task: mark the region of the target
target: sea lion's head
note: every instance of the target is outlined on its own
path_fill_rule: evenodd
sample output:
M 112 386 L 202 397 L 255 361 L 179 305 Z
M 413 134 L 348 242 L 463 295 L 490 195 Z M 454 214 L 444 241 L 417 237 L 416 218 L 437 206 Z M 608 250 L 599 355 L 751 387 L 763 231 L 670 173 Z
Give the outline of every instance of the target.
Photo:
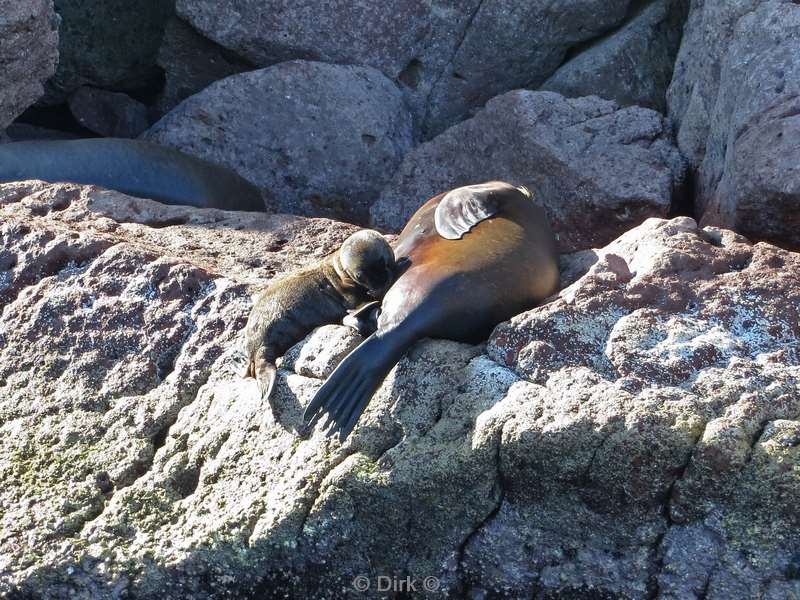
M 346 274 L 356 283 L 367 290 L 369 294 L 375 297 L 380 297 L 393 282 L 395 275 L 395 262 L 394 253 L 390 245 L 381 234 L 373 230 L 362 230 L 353 234 L 345 240 L 339 251 L 339 261 Z

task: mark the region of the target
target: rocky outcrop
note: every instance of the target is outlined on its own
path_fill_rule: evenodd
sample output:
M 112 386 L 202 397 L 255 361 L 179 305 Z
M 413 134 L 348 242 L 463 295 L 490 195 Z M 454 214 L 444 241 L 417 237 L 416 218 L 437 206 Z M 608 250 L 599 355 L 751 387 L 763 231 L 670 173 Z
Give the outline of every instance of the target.
M 56 74 L 48 83 L 46 96 L 43 101 L 52 104 L 63 102 L 71 92 L 83 85 L 116 90 L 129 90 L 148 84 L 153 76 L 156 56 L 167 18 L 172 14 L 174 0 L 155 1 L 149 0 L 54 0 L 56 10 L 61 17 L 58 68 Z
M 674 63 L 681 39 L 681 32 L 688 5 L 687 0 L 658 0 L 646 5 L 621 28 L 589 46 L 557 70 L 539 89 L 557 92 L 570 97 L 579 97 L 593 95 L 612 100 L 623 106 L 639 105 L 666 113 L 666 91 L 672 78 Z
M 305 264 L 335 247 L 353 229 L 321 220 L 168 207 L 90 188 L 27 183 L 0 186 L 0 506 L 0 592 L 37 597 L 147 598 L 286 597 L 380 597 L 401 585 L 415 585 L 412 597 L 663 598 L 787 598 L 800 592 L 797 503 L 800 499 L 800 312 L 800 256 L 714 228 L 699 229 L 692 219 L 649 220 L 604 248 L 564 257 L 564 290 L 549 303 L 498 326 L 485 347 L 430 340 L 418 343 L 391 373 L 344 446 L 315 432 L 307 439 L 296 435 L 303 408 L 337 360 L 359 339 L 341 326 L 321 328 L 286 355 L 272 401 L 262 400 L 253 381 L 239 379 L 241 328 L 250 306 L 249 295 L 276 273 Z
M 324 64 L 318 62 L 290 61 L 269 68 L 232 76 L 216 83 L 185 101 L 148 131 L 145 138 L 230 167 L 265 191 L 273 210 L 298 214 L 335 216 L 357 222 L 366 222 L 369 208 L 412 144 L 411 117 L 396 86 L 379 72 L 370 68 Z
M 477 8 L 450 60 L 446 65 L 430 95 L 425 125 L 429 134 L 438 133 L 469 115 L 470 111 L 480 107 L 496 95 L 517 88 L 537 88 L 562 65 L 570 48 L 602 35 L 624 22 L 632 0 L 563 0 L 556 4 L 535 2 L 516 3 L 505 0 L 484 0 Z
M 758 239 L 765 239 L 800 248 L 800 153 L 797 141 L 800 137 L 800 6 L 794 3 L 766 2 L 738 21 L 721 69 L 719 93 L 712 113 L 711 128 L 699 176 L 698 207 L 704 223 L 726 226 Z
M 150 125 L 147 106 L 125 94 L 84 86 L 75 91 L 70 97 L 68 102 L 70 110 L 78 123 L 87 129 L 101 136 L 110 137 L 135 138 L 142 134 Z
M 638 107 L 622 108 L 612 102 L 593 97 L 570 99 L 548 92 L 515 91 L 491 100 L 482 112 L 417 148 L 407 156 L 371 211 L 374 225 L 398 231 L 414 211 L 429 197 L 460 185 L 498 179 L 529 187 L 537 201 L 544 207 L 558 236 L 561 249 L 567 252 L 605 244 L 624 231 L 651 216 L 666 216 L 674 197 L 679 194 L 683 176 L 683 163 L 672 144 L 663 118 L 656 112 Z
M 243 1 L 177 0 L 176 12 L 204 35 L 261 67 L 296 58 L 372 66 L 402 85 L 425 138 L 429 138 L 465 118 L 496 95 L 518 88 L 537 88 L 561 66 L 570 51 L 604 35 L 624 23 L 633 4 L 630 0 L 602 2 L 595 0 L 567 0 L 557 3 L 510 3 L 503 0 L 470 0 L 466 2 L 390 2 L 379 5 L 345 2 L 320 3 L 277 1 L 266 3 L 251 0 Z M 680 36 L 680 23 L 670 23 L 670 36 Z M 653 56 L 661 51 L 651 46 Z
M 4 130 L 17 116 L 42 96 L 44 82 L 54 73 L 58 59 L 58 19 L 53 10 L 52 0 L 33 0 L 22 2 L 15 0 L 0 0 L 0 66 L 0 131 Z
M 726 54 L 736 25 L 739 19 L 756 8 L 762 0 L 693 0 L 674 70 L 673 79 L 668 92 L 669 117 L 676 123 L 676 136 L 680 150 L 694 167 L 698 167 L 703 159 L 719 90 L 721 66 Z
M 177 14 L 208 38 L 229 49 L 250 62 L 262 67 L 289 60 L 301 59 L 343 64 L 363 65 L 375 68 L 404 87 L 417 115 L 424 113 L 425 99 L 440 76 L 445 64 L 452 55 L 480 2 L 476 0 L 455 3 L 447 1 L 395 0 L 378 4 L 339 1 L 327 3 L 275 0 L 265 3 L 259 0 L 177 0 L 176 7 Z
M 751 0 L 709 1 L 693 3 L 668 96 L 670 117 L 675 122 L 678 146 L 696 171 L 697 186 L 696 213 L 703 223 L 733 228 L 756 239 L 765 239 L 791 247 L 800 248 L 798 212 L 800 205 L 800 180 L 794 167 L 800 157 L 794 140 L 798 134 L 798 76 L 800 72 L 800 8 L 793 2 L 777 0 L 762 2 Z

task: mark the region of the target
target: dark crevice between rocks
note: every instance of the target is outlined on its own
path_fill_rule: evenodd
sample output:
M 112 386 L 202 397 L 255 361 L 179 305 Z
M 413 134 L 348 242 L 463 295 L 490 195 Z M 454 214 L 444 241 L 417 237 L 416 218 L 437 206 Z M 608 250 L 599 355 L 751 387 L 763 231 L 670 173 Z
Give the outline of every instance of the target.
M 146 219 L 141 221 L 136 222 L 153 229 L 163 229 L 174 226 L 188 225 L 190 221 L 189 214 L 184 216 L 150 221 Z
M 494 505 L 481 521 L 475 525 L 459 545 L 456 551 L 456 562 L 455 566 L 458 597 L 467 597 L 470 591 L 465 571 L 465 555 L 470 542 L 480 533 L 482 529 L 496 517 L 501 509 L 506 498 L 507 482 L 502 472 L 501 457 L 502 438 L 506 422 L 504 421 L 500 426 L 496 436 L 494 459 L 496 478 L 494 488 L 497 498 Z
M 702 588 L 698 597 L 698 600 L 707 600 L 709 592 L 714 573 L 716 572 L 716 568 L 712 568 L 709 572 L 704 582 L 703 588 Z
M 103 137 L 83 126 L 73 114 L 67 101 L 53 105 L 34 105 L 21 114 L 8 128 L 8 134 L 12 141 L 21 141 L 35 139 L 62 139 Z M 161 67 L 153 66 L 136 87 L 128 89 L 109 86 L 99 88 L 110 92 L 123 93 L 146 106 L 148 110 L 149 125 L 152 125 L 160 116 L 155 107 L 164 89 L 166 80 L 165 72 Z
M 403 69 L 398 76 L 398 80 L 412 90 L 416 90 L 420 82 L 423 69 L 423 64 L 419 59 L 413 58 Z
M 173 477 L 173 486 L 180 499 L 186 499 L 195 492 L 199 484 L 202 465 L 192 467 L 188 467 Z
M 674 189 L 668 214 L 668 218 L 672 218 L 684 216 L 692 218 L 699 222 L 701 215 L 697 215 L 697 194 L 698 190 L 697 181 L 697 174 L 690 166 L 685 177 Z
M 13 125 L 20 124 L 66 133 L 82 138 L 99 137 L 95 133 L 81 125 L 73 115 L 68 105 L 64 103 L 52 106 L 34 106 L 25 111 L 12 125 L 10 135 L 14 140 Z
M 762 421 L 750 441 L 750 449 L 748 457 L 742 467 L 742 472 L 751 463 L 755 454 L 755 447 L 759 442 L 762 437 L 767 426 L 774 419 L 770 418 Z

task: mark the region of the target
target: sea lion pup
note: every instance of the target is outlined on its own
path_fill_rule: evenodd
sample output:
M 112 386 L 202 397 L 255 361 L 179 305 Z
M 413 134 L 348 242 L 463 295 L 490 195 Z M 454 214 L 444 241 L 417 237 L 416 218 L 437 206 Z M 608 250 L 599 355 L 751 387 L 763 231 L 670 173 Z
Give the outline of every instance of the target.
M 397 263 L 409 265 L 384 296 L 376 331 L 342 361 L 314 397 L 304 413 L 305 428 L 309 430 L 323 413 L 327 413 L 328 436 L 337 430 L 342 441 L 349 435 L 373 394 L 388 373 L 413 343 L 424 337 L 443 338 L 470 343 L 484 341 L 497 324 L 534 306 L 557 291 L 559 284 L 558 256 L 554 237 L 543 210 L 534 204 L 529 191 L 500 181 L 462 187 L 432 198 L 413 215 L 394 244 Z
M 246 326 L 246 349 L 249 360 L 245 376 L 255 377 L 263 396 L 270 396 L 276 377 L 275 359 L 318 326 L 341 321 L 349 311 L 382 296 L 394 279 L 395 261 L 391 247 L 382 235 L 373 230 L 361 230 L 348 237 L 339 249 L 316 265 L 293 273 L 271 284 L 256 300 Z
M 36 179 L 53 183 L 62 182 L 96 185 L 134 196 L 151 199 L 167 204 L 245 211 L 265 211 L 265 206 L 260 191 L 254 185 L 227 168 L 183 153 L 171 148 L 139 140 L 104 138 L 74 140 L 43 140 L 19 142 L 0 145 L 0 183 Z

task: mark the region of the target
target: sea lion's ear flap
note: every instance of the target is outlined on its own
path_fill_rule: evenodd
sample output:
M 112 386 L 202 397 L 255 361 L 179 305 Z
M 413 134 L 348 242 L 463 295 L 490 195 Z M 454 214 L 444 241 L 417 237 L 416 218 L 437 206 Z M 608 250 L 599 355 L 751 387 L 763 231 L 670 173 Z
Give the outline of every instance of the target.
M 501 194 L 508 191 L 509 185 L 499 182 L 489 182 L 491 183 L 461 187 L 448 192 L 437 205 L 434 217 L 435 226 L 438 234 L 445 239 L 454 240 L 459 239 L 476 225 L 482 221 L 495 215 L 498 209 L 498 201 Z

